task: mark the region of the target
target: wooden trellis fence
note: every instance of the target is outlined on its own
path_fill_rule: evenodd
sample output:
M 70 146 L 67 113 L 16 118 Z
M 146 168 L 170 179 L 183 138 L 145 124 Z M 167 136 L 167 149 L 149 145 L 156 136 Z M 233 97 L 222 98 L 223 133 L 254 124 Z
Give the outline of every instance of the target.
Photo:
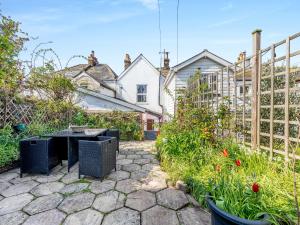
M 34 116 L 34 108 L 32 105 L 28 104 L 19 104 L 15 102 L 13 98 L 9 98 L 5 100 L 3 99 L 0 100 L 0 127 L 2 127 L 9 123 L 14 123 L 12 124 L 21 123 L 27 123 L 25 124 L 31 123 L 32 120 Z
M 216 111 L 225 103 L 227 104 L 233 117 L 233 123 L 229 130 L 238 140 L 256 150 L 267 150 L 271 159 L 275 155 L 282 155 L 287 161 L 292 155 L 292 150 L 295 146 L 298 139 L 298 124 L 300 101 L 300 32 L 293 35 L 264 49 L 260 49 L 260 31 L 253 32 L 253 55 L 247 58 L 245 52 L 240 55 L 238 62 L 234 63 L 231 67 L 221 68 L 218 72 L 192 78 L 188 84 L 188 90 L 199 90 L 197 95 L 192 97 L 195 108 L 204 106 L 209 107 Z M 296 149 L 296 158 L 300 160 L 300 152 Z
M 53 120 L 54 119 L 58 119 L 65 122 L 69 121 L 69 117 L 68 113 L 60 113 L 59 115 L 55 115 L 56 118 L 53 118 L 53 114 L 52 112 L 48 112 L 45 110 L 38 110 L 36 106 L 32 103 L 29 102 L 25 103 L 20 103 L 14 98 L 8 98 L 6 101 L 2 98 L 0 98 L 0 128 L 5 126 L 7 124 L 15 125 L 19 123 L 24 123 L 28 125 L 34 122 L 39 123 L 46 123 Z

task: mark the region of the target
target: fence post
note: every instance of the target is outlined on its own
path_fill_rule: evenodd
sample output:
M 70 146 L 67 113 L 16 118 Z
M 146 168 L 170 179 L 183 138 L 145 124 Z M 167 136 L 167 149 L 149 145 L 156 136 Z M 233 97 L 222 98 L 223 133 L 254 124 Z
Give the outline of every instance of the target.
M 285 102 L 284 106 L 285 116 L 284 137 L 285 148 L 285 159 L 286 165 L 287 165 L 289 157 L 289 90 L 290 86 L 289 82 L 290 74 L 290 38 L 289 36 L 286 40 L 286 63 L 285 74 L 285 86 L 284 90 L 285 96 Z
M 261 30 L 255 30 L 252 34 L 252 40 L 253 38 L 252 46 L 253 56 L 252 77 L 252 105 L 251 110 L 252 108 L 251 117 L 252 122 L 251 125 L 251 148 L 254 150 L 258 149 L 257 148 L 257 129 L 258 109 L 258 102 L 257 100 L 258 86 L 259 64 L 259 53 L 261 46 Z

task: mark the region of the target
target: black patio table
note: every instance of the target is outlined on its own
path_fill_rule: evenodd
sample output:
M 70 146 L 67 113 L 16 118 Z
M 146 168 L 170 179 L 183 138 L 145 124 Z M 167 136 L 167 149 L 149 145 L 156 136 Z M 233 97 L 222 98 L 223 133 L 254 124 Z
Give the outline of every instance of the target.
M 78 140 L 82 140 L 95 138 L 100 135 L 106 132 L 108 130 L 106 129 L 85 129 L 84 132 L 76 133 L 69 129 L 68 129 L 60 131 L 49 134 L 43 135 L 47 137 L 52 137 L 58 139 L 67 139 L 67 148 L 68 168 L 68 173 L 70 169 L 78 160 Z

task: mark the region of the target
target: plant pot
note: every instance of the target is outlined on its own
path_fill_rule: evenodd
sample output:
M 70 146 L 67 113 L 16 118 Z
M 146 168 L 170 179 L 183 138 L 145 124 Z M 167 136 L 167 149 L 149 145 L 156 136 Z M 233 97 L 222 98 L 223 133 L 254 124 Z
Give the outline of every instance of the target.
M 89 127 L 87 125 L 81 126 L 70 125 L 69 127 L 73 133 L 82 133 Z
M 214 225 L 270 225 L 270 223 L 268 220 L 269 217 L 266 213 L 264 216 L 263 215 L 261 220 L 250 220 L 241 218 L 230 214 L 218 208 L 210 196 L 207 195 L 206 198 L 207 203 L 211 211 L 211 224 Z
M 26 129 L 26 125 L 23 123 L 19 123 L 14 126 L 13 127 L 16 132 L 21 132 L 25 130 Z

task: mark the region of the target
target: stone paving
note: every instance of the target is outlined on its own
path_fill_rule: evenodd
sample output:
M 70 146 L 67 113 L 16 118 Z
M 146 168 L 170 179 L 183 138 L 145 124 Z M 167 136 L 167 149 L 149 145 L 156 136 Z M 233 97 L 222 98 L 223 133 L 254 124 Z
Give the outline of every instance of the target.
M 210 225 L 210 215 L 199 207 L 195 199 L 182 191 L 167 185 L 167 174 L 161 170 L 159 163 L 155 156 L 154 142 L 147 141 L 143 142 L 120 142 L 120 153 L 117 157 L 117 171 L 112 173 L 102 182 L 94 178 L 86 177 L 78 180 L 78 164 L 73 166 L 68 174 L 65 161 L 62 166 L 55 167 L 49 176 L 41 175 L 26 175 L 22 178 L 19 177 L 19 170 L 16 169 L 0 174 L 0 225 L 17 225 L 21 224 L 32 225 L 147 225 Z

